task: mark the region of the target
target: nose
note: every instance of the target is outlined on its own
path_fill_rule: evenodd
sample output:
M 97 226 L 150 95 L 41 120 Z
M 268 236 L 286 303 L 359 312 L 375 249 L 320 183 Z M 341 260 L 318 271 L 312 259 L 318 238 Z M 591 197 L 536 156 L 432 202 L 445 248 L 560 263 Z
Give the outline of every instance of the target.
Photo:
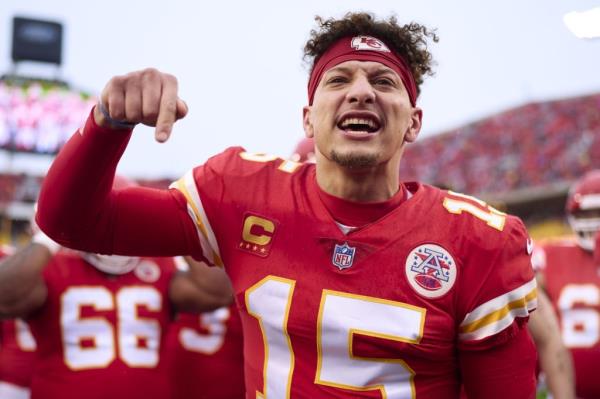
M 373 103 L 375 99 L 375 91 L 369 80 L 366 76 L 356 76 L 351 83 L 348 90 L 347 95 L 347 99 L 350 103 L 369 104 Z

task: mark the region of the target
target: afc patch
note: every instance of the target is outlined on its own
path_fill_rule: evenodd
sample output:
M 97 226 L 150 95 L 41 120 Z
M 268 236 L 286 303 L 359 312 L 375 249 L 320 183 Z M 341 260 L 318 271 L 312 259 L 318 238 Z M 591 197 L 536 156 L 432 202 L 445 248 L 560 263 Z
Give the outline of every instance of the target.
M 423 244 L 413 249 L 409 254 L 406 260 L 405 270 L 408 281 L 413 289 L 419 294 L 428 298 L 437 298 L 442 296 L 448 292 L 453 286 L 455 282 L 457 273 L 456 263 L 448 251 L 436 244 Z
M 335 244 L 333 253 L 332 260 L 333 265 L 337 267 L 341 270 L 351 267 L 353 263 L 356 250 L 356 247 L 350 247 L 346 242 L 342 245 Z
M 258 256 L 265 257 L 269 255 L 278 222 L 258 215 L 247 212 L 244 216 L 244 219 L 241 239 L 238 245 L 238 249 Z

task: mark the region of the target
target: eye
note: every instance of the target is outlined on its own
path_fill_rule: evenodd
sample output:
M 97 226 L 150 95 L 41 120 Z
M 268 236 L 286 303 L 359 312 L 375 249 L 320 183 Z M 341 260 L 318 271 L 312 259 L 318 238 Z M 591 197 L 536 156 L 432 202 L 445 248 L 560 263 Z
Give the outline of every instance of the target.
M 342 76 L 336 75 L 338 76 L 333 76 L 327 79 L 326 83 L 329 84 L 335 84 L 344 83 L 348 81 L 348 79 Z
M 395 86 L 395 82 L 391 79 L 386 77 L 379 77 L 374 80 L 374 84 L 376 85 L 385 86 Z

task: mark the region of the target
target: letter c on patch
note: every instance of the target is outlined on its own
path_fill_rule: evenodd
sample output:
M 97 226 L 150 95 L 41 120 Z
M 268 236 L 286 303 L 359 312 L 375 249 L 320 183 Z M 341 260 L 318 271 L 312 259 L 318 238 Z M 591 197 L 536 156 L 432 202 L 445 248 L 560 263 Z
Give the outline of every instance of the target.
M 244 220 L 243 235 L 243 239 L 246 241 L 254 244 L 263 246 L 268 244 L 271 240 L 275 227 L 274 223 L 268 220 L 255 216 L 249 216 Z M 251 231 L 254 226 L 259 227 L 262 231 L 263 234 L 255 234 Z M 257 231 L 256 227 L 254 230 Z

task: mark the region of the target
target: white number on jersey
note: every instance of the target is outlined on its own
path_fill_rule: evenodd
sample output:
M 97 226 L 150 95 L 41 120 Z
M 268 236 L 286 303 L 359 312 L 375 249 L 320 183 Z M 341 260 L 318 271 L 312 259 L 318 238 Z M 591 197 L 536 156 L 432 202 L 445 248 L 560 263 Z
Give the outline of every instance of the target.
M 20 319 L 15 319 L 15 333 L 17 346 L 23 351 L 27 352 L 31 352 L 36 350 L 36 344 L 35 340 L 27 323 Z
M 354 335 L 360 335 L 418 344 L 422 338 L 425 318 L 425 309 L 394 301 L 327 290 L 323 290 L 317 324 L 318 365 L 315 378 L 316 384 L 358 391 L 379 390 L 382 397 L 390 399 L 413 399 L 415 394 L 412 370 L 400 359 L 363 359 L 352 354 Z M 273 276 L 268 276 L 246 291 L 246 304 L 249 314 L 258 320 L 264 340 L 263 391 L 255 393 L 258 399 L 286 399 L 290 397 L 290 388 L 294 365 L 294 354 L 287 329 L 288 316 L 296 281 Z
M 569 284 L 562 289 L 558 301 L 558 306 L 561 317 L 561 327 L 563 340 L 566 346 L 570 348 L 582 348 L 591 347 L 597 344 L 600 339 L 600 314 L 597 309 L 600 304 L 600 291 L 599 287 L 593 284 Z M 589 308 L 575 308 L 576 304 L 587 306 Z
M 123 287 L 115 296 L 103 286 L 69 287 L 61 297 L 61 312 L 60 319 L 64 349 L 64 362 L 72 370 L 94 369 L 106 367 L 118 357 L 130 367 L 155 367 L 159 360 L 159 353 L 161 330 L 160 324 L 156 320 L 140 318 L 137 313 L 138 306 L 143 306 L 152 311 L 160 311 L 162 306 L 162 298 L 159 291 L 151 287 Z M 81 309 L 86 306 L 98 311 L 116 311 L 117 319 L 116 327 L 104 317 L 81 317 Z
M 228 307 L 223 307 L 210 312 L 203 313 L 198 316 L 200 327 L 208 331 L 208 335 L 200 333 L 195 329 L 187 327 L 183 327 L 179 332 L 179 341 L 184 348 L 190 351 L 201 353 L 207 355 L 211 355 L 220 350 L 224 343 L 227 330 L 226 324 L 230 316 L 230 311 Z

